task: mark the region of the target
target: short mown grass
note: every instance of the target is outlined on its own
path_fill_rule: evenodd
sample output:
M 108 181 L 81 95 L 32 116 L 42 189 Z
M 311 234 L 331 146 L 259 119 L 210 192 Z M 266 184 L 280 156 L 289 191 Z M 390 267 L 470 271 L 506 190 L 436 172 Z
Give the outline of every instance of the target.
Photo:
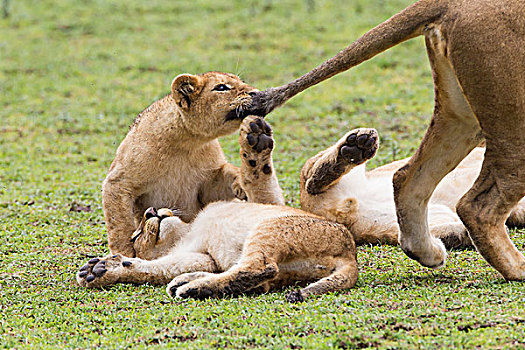
M 525 284 L 505 282 L 475 251 L 453 251 L 445 268 L 429 271 L 406 257 L 398 247 L 366 246 L 358 249 L 360 277 L 355 289 L 317 297 L 298 305 L 287 304 L 283 292 L 221 300 L 181 301 L 168 298 L 163 287 L 121 285 L 105 290 L 86 290 L 75 285 L 75 270 L 90 257 L 108 254 L 99 188 L 118 145 L 137 113 L 167 92 L 172 78 L 179 73 L 218 70 L 236 73 L 260 89 L 288 82 L 333 55 L 367 30 L 409 4 L 409 0 L 287 0 L 181 1 L 51 0 L 31 1 L 9 1 L 9 17 L 0 20 L 0 346 L 7 348 L 145 348 L 149 346 L 191 348 L 419 348 L 502 348 L 525 347 Z M 336 141 L 346 131 L 359 126 L 376 127 L 381 134 L 381 149 L 371 165 L 376 166 L 413 154 L 430 119 L 433 97 L 431 77 L 422 39 L 414 39 L 299 95 L 267 118 L 274 128 L 276 141 L 275 164 L 289 205 L 298 206 L 298 171 L 306 159 Z M 221 140 L 229 160 L 238 165 L 236 135 Z M 525 249 L 525 231 L 510 231 L 519 249 Z

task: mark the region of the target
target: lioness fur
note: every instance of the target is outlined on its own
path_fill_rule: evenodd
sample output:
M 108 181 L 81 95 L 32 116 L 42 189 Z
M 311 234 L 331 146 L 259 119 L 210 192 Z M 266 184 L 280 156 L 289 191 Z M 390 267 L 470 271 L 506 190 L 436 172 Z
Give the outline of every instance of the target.
M 244 177 L 240 178 L 240 169 L 227 162 L 217 138 L 237 131 L 245 115 L 244 109 L 250 102 L 255 89 L 243 82 L 235 75 L 217 72 L 211 72 L 200 75 L 181 74 L 173 80 L 170 94 L 154 103 L 140 114 L 119 147 L 102 187 L 103 208 L 108 233 L 109 249 L 114 254 L 118 253 L 131 257 L 136 255 L 131 239 L 142 218 L 142 214 L 149 207 L 177 207 L 181 220 L 190 222 L 205 205 L 218 200 L 230 200 L 238 197 L 261 203 L 283 204 L 284 200 L 271 166 L 271 160 L 266 159 L 260 166 L 267 165 L 266 172 L 259 172 L 266 180 L 258 183 L 258 187 L 248 186 L 252 181 L 252 168 L 245 157 L 241 167 L 248 167 Z M 156 249 L 146 252 L 142 257 L 151 259 L 166 253 L 166 248 L 159 245 Z M 256 150 L 245 150 L 251 154 Z
M 358 275 L 355 244 L 352 236 L 345 226 L 304 211 L 280 205 L 271 205 L 243 202 L 228 202 L 220 201 L 206 206 L 191 223 L 186 223 L 168 209 L 155 210 L 151 208 L 146 211 L 137 231 L 137 238 L 134 242 L 134 251 L 139 252 L 143 255 L 163 247 L 162 257 L 152 260 L 128 257 L 119 254 L 90 260 L 77 274 L 77 280 L 80 285 L 90 288 L 99 288 L 117 283 L 152 284 L 168 284 L 167 291 L 172 296 L 200 298 L 215 297 L 251 292 L 259 292 L 300 282 L 314 282 L 304 288 L 288 294 L 288 300 L 294 302 L 301 301 L 309 295 L 329 292 L 352 287 L 356 282 Z M 249 117 L 242 122 L 240 135 L 241 155 L 243 159 L 251 157 L 247 153 L 251 148 L 262 153 L 271 153 L 273 142 L 264 144 L 265 137 L 254 140 L 253 130 L 268 129 L 260 118 Z M 270 170 L 263 166 L 259 177 L 246 186 L 258 188 L 265 182 L 263 175 Z M 248 162 L 252 175 L 256 174 L 259 158 Z M 267 187 L 276 186 L 272 193 L 280 193 L 279 183 L 271 183 Z
M 397 170 L 406 165 L 409 159 L 399 160 L 366 172 L 366 162 L 374 156 L 378 148 L 379 140 L 376 130 L 363 128 L 350 131 L 332 146 L 309 159 L 302 168 L 300 179 L 300 196 L 302 209 L 345 225 L 353 235 L 356 245 L 367 244 L 398 244 L 399 228 L 396 217 L 392 179 Z M 441 181 L 433 193 L 428 205 L 428 222 L 431 234 L 441 240 L 447 249 L 472 247 L 472 243 L 466 229 L 456 212 L 456 204 L 464 194 L 473 184 L 481 169 L 485 151 L 485 147 L 476 147 L 462 162 Z M 525 226 L 525 197 L 512 212 L 507 220 L 509 226 Z
M 457 203 L 457 213 L 468 230 L 472 242 L 484 258 L 508 280 L 525 280 L 525 258 L 512 243 L 505 229 L 505 221 L 511 211 L 525 194 L 525 102 L 525 3 L 521 0 L 420 0 L 371 30 L 338 54 L 300 78 L 286 85 L 257 93 L 250 108 L 251 113 L 264 115 L 305 89 L 371 58 L 377 54 L 412 37 L 424 35 L 435 87 L 435 109 L 429 128 L 414 156 L 402 167 L 397 170 L 393 178 L 397 219 L 400 227 L 399 244 L 408 256 L 429 267 L 439 267 L 445 263 L 446 251 L 441 241 L 430 234 L 427 219 L 428 204 L 434 190 L 444 176 L 456 167 L 482 139 L 486 139 L 486 150 L 480 174 L 470 189 Z

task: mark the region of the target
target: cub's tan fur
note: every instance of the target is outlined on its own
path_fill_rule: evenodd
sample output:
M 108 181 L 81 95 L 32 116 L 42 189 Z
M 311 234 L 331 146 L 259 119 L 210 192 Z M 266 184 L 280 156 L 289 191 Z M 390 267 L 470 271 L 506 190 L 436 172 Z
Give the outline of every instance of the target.
M 486 260 L 508 280 L 525 280 L 525 258 L 511 242 L 505 228 L 505 221 L 511 211 L 525 194 L 525 100 L 525 3 L 521 0 L 420 0 L 368 32 L 334 57 L 297 80 L 279 88 L 269 89 L 256 95 L 250 108 L 252 113 L 263 115 L 305 89 L 364 61 L 389 48 L 415 36 L 424 35 L 435 86 L 435 111 L 428 130 L 416 154 L 402 167 L 396 171 L 393 180 L 397 219 L 400 227 L 400 245 L 408 256 L 429 267 L 439 267 L 445 263 L 446 251 L 441 241 L 430 234 L 427 219 L 428 204 L 434 190 L 441 180 L 463 160 L 482 139 L 486 139 L 486 151 L 479 176 L 470 189 L 457 203 L 457 213 L 467 228 L 474 245 Z
M 398 245 L 399 228 L 396 217 L 392 179 L 396 171 L 407 164 L 409 159 L 400 160 L 366 172 L 366 162 L 373 157 L 378 147 L 378 135 L 374 129 L 357 129 L 349 132 L 334 145 L 311 158 L 306 162 L 301 172 L 300 187 L 302 209 L 345 225 L 352 234 L 357 245 L 382 243 L 394 245 Z M 428 222 L 431 234 L 441 240 L 447 249 L 471 247 L 472 243 L 464 226 L 455 210 L 458 201 L 473 184 L 481 169 L 485 151 L 485 147 L 477 147 L 451 172 L 440 182 L 429 201 L 428 210 Z M 507 223 L 512 226 L 525 226 L 525 199 L 522 199 L 518 206 L 512 211 Z
M 145 210 L 149 207 L 173 207 L 178 210 L 183 221 L 190 222 L 206 204 L 220 200 L 230 200 L 238 197 L 262 203 L 283 204 L 283 198 L 275 176 L 271 170 L 261 188 L 252 188 L 244 192 L 239 168 L 227 163 L 217 138 L 236 131 L 245 115 L 244 109 L 250 102 L 255 89 L 244 83 L 235 75 L 210 71 L 202 75 L 179 74 L 172 82 L 171 94 L 154 103 L 140 114 L 119 147 L 103 186 L 103 205 L 107 228 L 110 251 L 132 257 L 136 254 L 131 241 L 132 234 L 138 226 Z M 148 253 L 148 258 L 154 258 L 166 250 L 161 247 Z M 248 168 L 244 181 L 250 182 L 250 168 L 245 161 L 242 166 Z
M 314 282 L 301 290 L 293 292 L 288 296 L 288 301 L 301 301 L 304 297 L 352 287 L 357 279 L 356 251 L 352 235 L 343 225 L 332 222 L 310 213 L 284 206 L 241 202 L 222 202 L 209 203 L 191 223 L 186 223 L 167 209 L 148 209 L 138 229 L 137 238 L 134 242 L 134 251 L 149 258 L 149 252 L 156 252 L 157 259 L 151 260 L 115 255 L 90 260 L 77 274 L 77 280 L 80 285 L 90 288 L 98 288 L 117 283 L 135 283 L 168 284 L 168 293 L 173 296 L 201 298 L 260 291 L 301 282 Z M 264 176 L 270 176 L 274 169 L 265 167 L 271 160 L 272 142 L 263 134 L 269 127 L 260 120 L 249 116 L 240 127 L 241 158 L 247 162 L 246 168 L 241 168 L 241 181 L 249 194 L 251 190 L 281 193 L 278 183 L 265 180 Z M 255 159 L 249 150 L 255 150 Z M 249 169 L 249 177 L 243 171 Z

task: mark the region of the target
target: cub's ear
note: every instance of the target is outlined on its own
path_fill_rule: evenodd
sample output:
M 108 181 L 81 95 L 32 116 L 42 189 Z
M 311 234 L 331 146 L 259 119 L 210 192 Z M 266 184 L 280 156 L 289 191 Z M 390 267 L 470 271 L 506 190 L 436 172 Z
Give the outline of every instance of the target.
M 204 84 L 203 80 L 200 76 L 188 74 L 181 74 L 174 78 L 171 87 L 172 95 L 176 102 L 178 106 L 184 109 L 189 109 L 193 101 L 200 92 Z

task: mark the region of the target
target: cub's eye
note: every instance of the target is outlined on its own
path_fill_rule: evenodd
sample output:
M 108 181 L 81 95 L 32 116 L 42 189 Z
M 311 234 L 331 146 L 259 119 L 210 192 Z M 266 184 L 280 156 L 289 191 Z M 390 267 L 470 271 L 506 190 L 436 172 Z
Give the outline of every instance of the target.
M 212 90 L 213 91 L 228 91 L 232 89 L 228 86 L 229 85 L 224 84 L 219 84 L 215 86 Z

